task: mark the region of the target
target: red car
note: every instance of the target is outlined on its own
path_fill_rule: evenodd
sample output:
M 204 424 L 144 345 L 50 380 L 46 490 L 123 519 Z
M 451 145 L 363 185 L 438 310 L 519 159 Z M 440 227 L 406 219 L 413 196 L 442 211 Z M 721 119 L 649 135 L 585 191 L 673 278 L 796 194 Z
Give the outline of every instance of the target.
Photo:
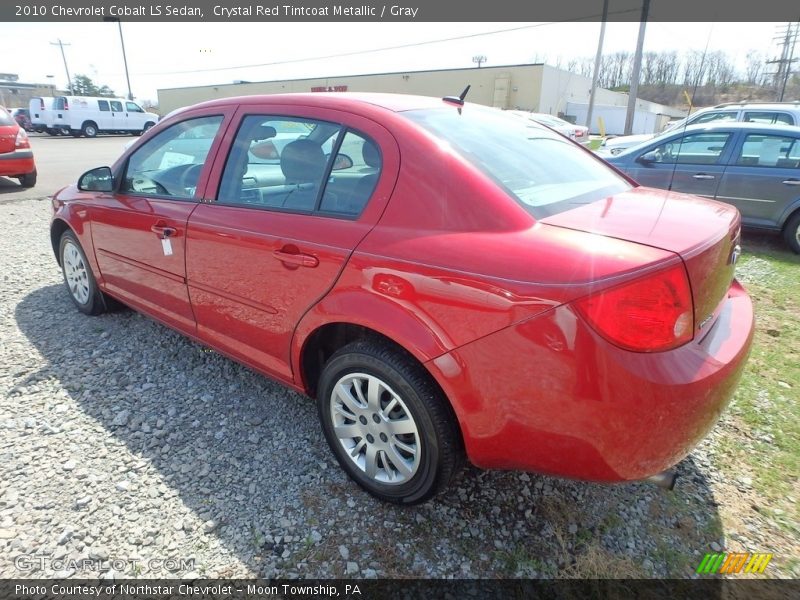
M 752 301 L 733 276 L 739 249 L 740 217 L 734 207 L 695 197 L 641 188 L 584 149 L 544 127 L 454 98 L 316 93 L 221 99 L 175 112 L 136 142 L 113 166 L 94 169 L 54 196 L 51 240 L 73 302 L 83 314 L 100 314 L 113 298 L 317 400 L 322 429 L 340 464 L 358 484 L 381 499 L 403 503 L 423 502 L 445 486 L 466 459 L 483 468 L 520 469 L 604 482 L 657 478 L 686 455 L 711 428 L 732 395 L 748 355 L 753 331 Z
M 23 187 L 33 187 L 37 179 L 37 173 L 29 138 L 25 131 L 9 113 L 0 105 L 0 176 L 4 176 L 18 179 Z

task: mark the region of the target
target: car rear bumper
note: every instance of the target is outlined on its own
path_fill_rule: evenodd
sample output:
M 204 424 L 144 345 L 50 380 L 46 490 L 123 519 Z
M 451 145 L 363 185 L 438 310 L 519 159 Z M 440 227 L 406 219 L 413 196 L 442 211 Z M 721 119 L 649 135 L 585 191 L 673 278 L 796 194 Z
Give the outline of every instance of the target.
M 460 422 L 469 459 L 478 467 L 520 469 L 596 481 L 621 481 L 642 479 L 665 470 L 686 456 L 711 428 L 731 398 L 743 370 L 752 340 L 754 325 L 752 302 L 743 288 L 734 281 L 717 320 L 700 338 L 672 351 L 646 354 L 621 350 L 602 339 L 567 305 L 466 345 L 426 364 L 452 401 Z
M 36 169 L 32 151 L 28 150 L 23 150 L 0 154 L 0 175 L 9 176 L 23 175 L 34 172 Z

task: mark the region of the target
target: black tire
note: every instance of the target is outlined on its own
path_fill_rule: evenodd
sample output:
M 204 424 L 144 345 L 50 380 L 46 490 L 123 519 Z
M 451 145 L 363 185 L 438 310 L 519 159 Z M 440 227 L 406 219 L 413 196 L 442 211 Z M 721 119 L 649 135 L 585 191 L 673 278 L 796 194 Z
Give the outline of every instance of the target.
M 800 254 L 800 211 L 796 211 L 788 220 L 785 225 L 783 231 L 783 236 L 785 241 L 794 253 Z
M 89 138 L 93 138 L 97 136 L 98 131 L 97 126 L 94 122 L 89 121 L 84 123 L 82 129 L 82 133 L 85 137 Z
M 449 404 L 424 368 L 411 357 L 379 341 L 362 340 L 350 344 L 337 351 L 326 364 L 319 379 L 317 405 L 324 434 L 339 463 L 352 479 L 373 496 L 385 501 L 406 505 L 424 502 L 443 490 L 463 466 L 464 454 L 460 432 Z M 341 394 L 333 395 L 336 387 L 349 390 L 351 401 L 360 388 L 364 405 L 358 408 L 358 413 L 342 409 Z M 355 433 L 354 437 L 344 436 L 340 440 L 336 433 L 333 412 L 343 421 L 339 425 Z M 368 401 L 366 391 L 373 381 L 378 381 L 376 400 Z M 370 451 L 373 457 L 374 473 L 369 476 L 367 464 Z M 414 428 L 414 433 L 396 433 L 398 425 Z M 398 458 L 404 462 L 402 470 Z M 363 458 L 363 466 L 357 463 Z M 376 410 L 374 401 L 380 408 Z
M 66 286 L 71 299 L 79 311 L 87 315 L 99 315 L 107 310 L 105 299 L 97 284 L 86 256 L 76 236 L 70 229 L 62 234 L 59 245 L 59 257 Z M 69 257 L 73 249 L 77 252 L 77 256 Z M 78 269 L 71 269 L 70 265 L 78 266 Z
M 144 134 L 145 133 L 156 124 L 152 122 L 146 122 L 142 130 L 139 134 L 140 135 Z
M 37 173 L 36 171 L 23 175 L 18 178 L 22 187 L 29 188 L 34 187 L 37 181 Z

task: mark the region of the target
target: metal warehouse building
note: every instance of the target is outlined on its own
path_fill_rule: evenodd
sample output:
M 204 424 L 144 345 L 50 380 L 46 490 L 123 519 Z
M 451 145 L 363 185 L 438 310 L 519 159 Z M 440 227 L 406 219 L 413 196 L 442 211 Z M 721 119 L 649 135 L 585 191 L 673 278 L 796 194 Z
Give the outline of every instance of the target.
M 514 109 L 545 113 L 565 117 L 580 124 L 585 123 L 591 88 L 591 79 L 543 64 L 523 64 L 475 68 L 418 71 L 263 82 L 247 82 L 158 90 L 159 110 L 163 115 L 177 108 L 210 99 L 246 95 L 325 91 L 344 92 L 379 92 L 413 94 L 438 97 L 460 94 L 467 84 L 472 85 L 466 100 L 503 109 Z M 623 134 L 628 95 L 598 88 L 591 131 L 597 134 L 601 118 L 607 134 Z M 640 99 L 637 103 L 633 129 L 633 133 L 648 133 L 660 130 L 669 119 L 685 116 L 685 112 Z

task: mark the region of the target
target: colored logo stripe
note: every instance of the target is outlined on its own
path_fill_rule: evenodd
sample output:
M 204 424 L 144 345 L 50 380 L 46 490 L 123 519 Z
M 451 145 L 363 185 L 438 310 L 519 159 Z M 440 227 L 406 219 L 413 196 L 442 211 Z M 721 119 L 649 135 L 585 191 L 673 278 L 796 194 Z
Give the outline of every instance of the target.
M 741 573 L 743 568 L 745 573 L 763 573 L 773 556 L 771 553 L 706 553 L 696 571 L 699 574 L 732 574 Z

